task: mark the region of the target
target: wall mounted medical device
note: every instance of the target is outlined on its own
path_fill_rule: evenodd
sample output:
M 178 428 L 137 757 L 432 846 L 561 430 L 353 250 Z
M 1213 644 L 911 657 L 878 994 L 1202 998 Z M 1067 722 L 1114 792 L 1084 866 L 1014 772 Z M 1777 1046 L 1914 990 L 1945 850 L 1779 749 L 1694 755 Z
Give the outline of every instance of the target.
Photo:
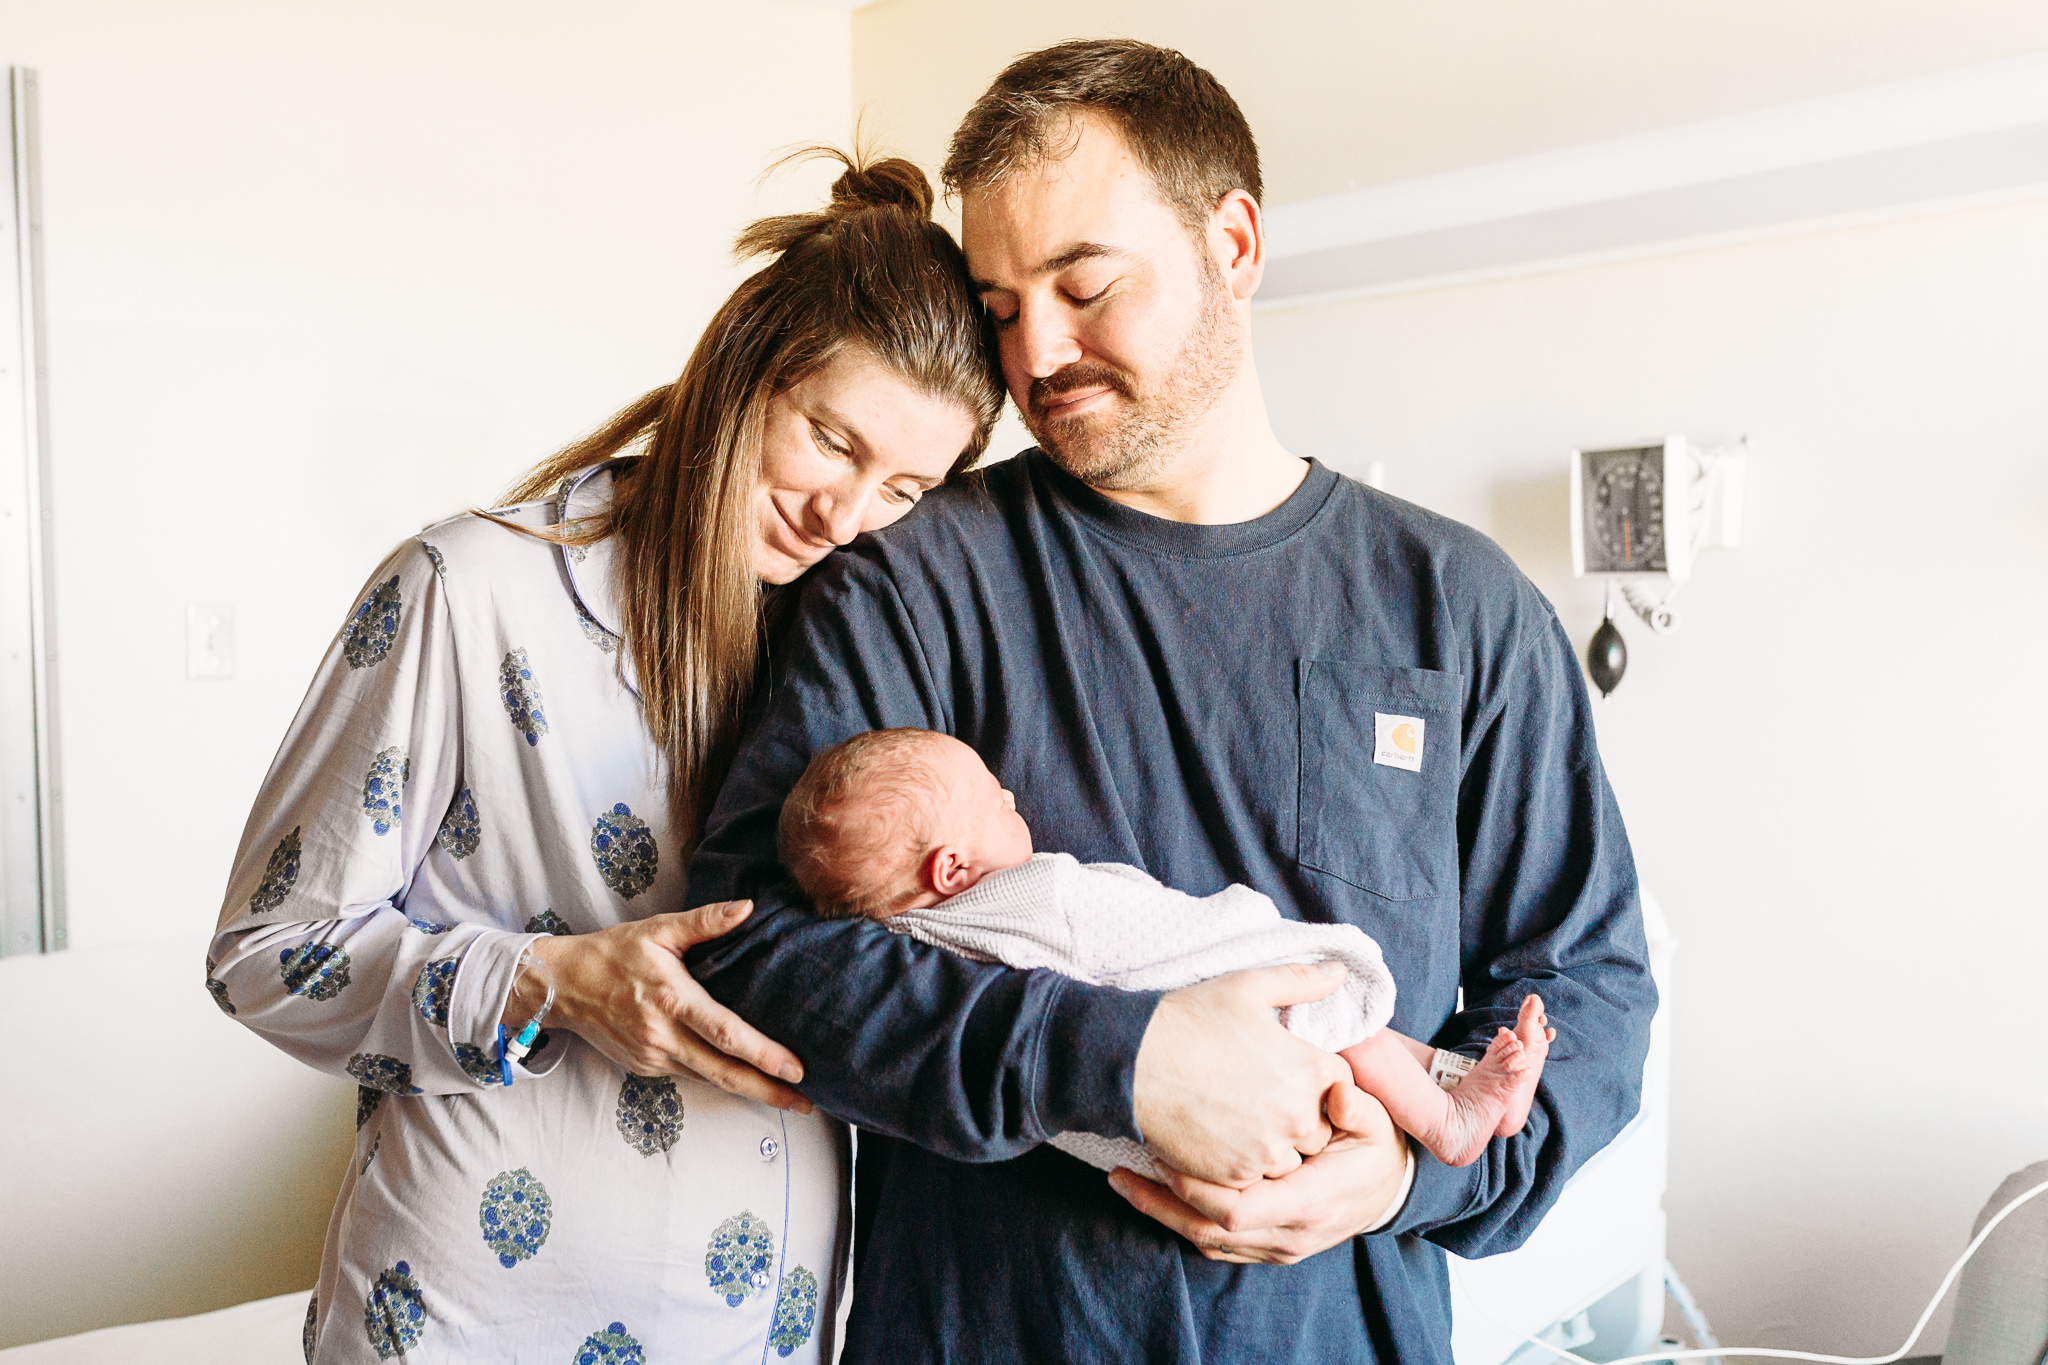
M 1672 604 L 1703 549 L 1738 547 L 1742 536 L 1741 506 L 1749 449 L 1747 436 L 1733 445 L 1709 449 L 1694 447 L 1680 434 L 1656 442 L 1612 448 L 1574 450 L 1570 456 L 1570 521 L 1574 577 L 1604 576 L 1608 587 L 1605 618 L 1588 645 L 1588 673 L 1605 698 L 1618 686 L 1627 666 L 1627 644 L 1615 623 L 1617 596 L 1658 635 L 1676 632 L 1681 621 Z

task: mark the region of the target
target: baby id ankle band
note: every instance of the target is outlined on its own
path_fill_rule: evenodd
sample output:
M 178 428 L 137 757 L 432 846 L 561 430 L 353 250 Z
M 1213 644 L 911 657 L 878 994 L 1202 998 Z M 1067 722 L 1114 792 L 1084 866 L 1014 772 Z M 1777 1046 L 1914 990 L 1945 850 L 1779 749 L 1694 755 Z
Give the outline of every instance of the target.
M 1475 1065 L 1475 1059 L 1439 1048 L 1435 1050 L 1429 1068 L 1430 1079 L 1447 1092 L 1455 1089 L 1463 1078 Z

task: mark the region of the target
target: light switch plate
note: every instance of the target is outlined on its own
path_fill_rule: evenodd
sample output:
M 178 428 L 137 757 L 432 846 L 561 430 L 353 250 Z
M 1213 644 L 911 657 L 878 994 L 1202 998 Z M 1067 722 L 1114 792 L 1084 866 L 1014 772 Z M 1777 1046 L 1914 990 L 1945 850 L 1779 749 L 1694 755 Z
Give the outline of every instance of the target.
M 234 626 L 232 606 L 219 604 L 191 604 L 186 611 L 187 678 L 197 680 L 220 680 L 232 678 L 234 674 Z

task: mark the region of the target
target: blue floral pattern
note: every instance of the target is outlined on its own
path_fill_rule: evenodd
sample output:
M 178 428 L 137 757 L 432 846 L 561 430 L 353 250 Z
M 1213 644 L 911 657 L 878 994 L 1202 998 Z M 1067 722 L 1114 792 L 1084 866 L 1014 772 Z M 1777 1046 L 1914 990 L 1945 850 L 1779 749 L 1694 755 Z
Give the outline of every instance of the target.
M 311 943 L 280 950 L 280 976 L 289 994 L 322 1001 L 334 999 L 350 982 L 350 958 L 345 949 L 336 945 Z
M 807 1268 L 796 1266 L 785 1273 L 775 1308 L 769 1341 L 779 1356 L 786 1358 L 809 1340 L 815 1325 L 819 1301 L 819 1286 L 816 1278 Z
M 551 1229 L 552 1202 L 544 1186 L 525 1167 L 496 1175 L 486 1187 L 478 1213 L 485 1244 L 496 1254 L 502 1267 L 509 1269 L 539 1252 Z
M 467 1044 L 459 1044 L 455 1050 L 458 1065 L 473 1080 L 484 1086 L 503 1084 L 503 1074 L 498 1060 L 492 1057 L 482 1048 Z
M 301 850 L 300 827 L 295 828 L 279 842 L 268 860 L 265 873 L 249 903 L 250 912 L 256 914 L 268 913 L 280 907 L 291 892 L 299 871 Z
M 402 748 L 394 746 L 381 751 L 373 760 L 366 774 L 362 806 L 364 814 L 371 821 L 375 834 L 382 836 L 401 823 L 403 787 L 410 777 L 410 760 Z
M 712 1292 L 723 1297 L 728 1306 L 737 1306 L 750 1296 L 768 1289 L 774 1258 L 773 1237 L 766 1222 L 747 1210 L 720 1223 L 707 1249 L 705 1268 Z
M 310 1298 L 302 1332 L 302 1345 L 306 1365 L 311 1365 L 316 1338 L 318 1299 L 317 1293 Z
M 459 963 L 456 959 L 441 959 L 425 964 L 417 976 L 412 991 L 412 998 L 421 1016 L 430 1024 L 445 1028 L 448 1022 L 450 1003 Z
M 616 651 L 619 640 L 590 613 L 579 598 L 572 598 L 579 624 L 586 638 L 606 654 Z
M 405 1353 L 418 1345 L 426 1319 L 424 1296 L 406 1261 L 401 1261 L 379 1273 L 365 1301 L 365 1329 L 370 1344 L 381 1360 Z
M 358 1053 L 351 1056 L 345 1070 L 364 1086 L 391 1093 L 416 1095 L 423 1092 L 412 1085 L 411 1070 L 408 1063 L 388 1055 Z
M 339 1216 L 378 1234 L 338 1241 L 317 1298 L 293 1311 L 316 1365 L 338 1358 L 397 1365 L 457 1354 L 476 1306 L 501 1359 L 659 1365 L 714 1338 L 751 1343 L 754 1362 L 814 1361 L 836 1301 L 832 1238 L 831 1176 L 800 1163 L 785 1174 L 754 1149 L 775 1126 L 745 1135 L 737 1152 L 683 1077 L 633 1076 L 560 1034 L 502 1084 L 496 1019 L 472 1020 L 463 948 L 480 931 L 524 931 L 522 940 L 582 934 L 669 907 L 688 871 L 657 762 L 645 763 L 640 701 L 619 682 L 632 657 L 599 569 L 612 547 L 593 544 L 583 564 L 471 517 L 403 541 L 344 609 L 301 726 L 317 739 L 318 771 L 283 765 L 243 850 L 221 933 L 204 934 L 219 964 L 201 975 L 210 1002 L 267 1030 L 270 1011 L 355 1092 Z M 576 1132 L 501 1143 L 505 1105 L 524 1110 L 569 1085 L 595 1105 Z M 583 1221 L 608 1198 L 673 1167 L 672 1218 Z M 356 885 L 404 853 L 387 889 Z M 350 917 L 390 891 L 399 914 Z M 512 519 L 539 528 L 546 508 L 526 505 Z M 419 689 L 452 703 L 415 714 Z M 676 1321 L 658 1324 L 643 1305 L 659 1300 Z M 425 881 L 404 872 L 426 857 Z
M 374 587 L 354 612 L 343 632 L 342 641 L 343 654 L 351 669 L 374 666 L 385 658 L 395 638 L 402 608 L 398 576 L 394 576 Z
M 575 1358 L 575 1365 L 645 1365 L 645 1358 L 640 1343 L 627 1333 L 622 1323 L 613 1321 L 605 1330 L 590 1335 L 579 1349 Z
M 669 1150 L 679 1138 L 684 1120 L 684 1108 L 673 1080 L 666 1077 L 645 1077 L 629 1074 L 623 1080 L 616 1107 L 617 1126 L 626 1143 L 646 1157 Z
M 478 847 L 480 836 L 480 821 L 476 804 L 471 789 L 464 785 L 454 796 L 436 835 L 437 840 L 451 857 L 459 861 L 473 854 Z
M 507 654 L 502 662 L 499 676 L 501 699 L 515 729 L 525 736 L 529 746 L 534 746 L 549 729 L 543 706 L 543 695 L 536 684 L 525 648 L 517 648 Z
M 623 898 L 630 900 L 653 885 L 658 869 L 658 847 L 652 832 L 645 821 L 634 815 L 627 803 L 619 802 L 598 817 L 592 832 L 591 850 L 601 876 L 606 884 Z

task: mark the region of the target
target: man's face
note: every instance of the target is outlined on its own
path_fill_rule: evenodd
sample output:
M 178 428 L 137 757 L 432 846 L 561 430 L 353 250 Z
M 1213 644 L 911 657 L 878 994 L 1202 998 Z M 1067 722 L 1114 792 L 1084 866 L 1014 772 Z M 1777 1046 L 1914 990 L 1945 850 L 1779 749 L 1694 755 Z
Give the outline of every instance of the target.
M 967 193 L 962 204 L 963 245 L 980 295 L 996 321 L 1005 380 L 1032 434 L 1063 468 L 1097 488 L 1114 491 L 1151 486 L 1196 433 L 1242 364 L 1245 324 L 1212 254 L 1161 199 L 1149 174 L 1133 159 L 1113 124 L 1085 113 L 1076 120 L 1078 136 L 1066 157 L 1021 168 L 993 188 Z

